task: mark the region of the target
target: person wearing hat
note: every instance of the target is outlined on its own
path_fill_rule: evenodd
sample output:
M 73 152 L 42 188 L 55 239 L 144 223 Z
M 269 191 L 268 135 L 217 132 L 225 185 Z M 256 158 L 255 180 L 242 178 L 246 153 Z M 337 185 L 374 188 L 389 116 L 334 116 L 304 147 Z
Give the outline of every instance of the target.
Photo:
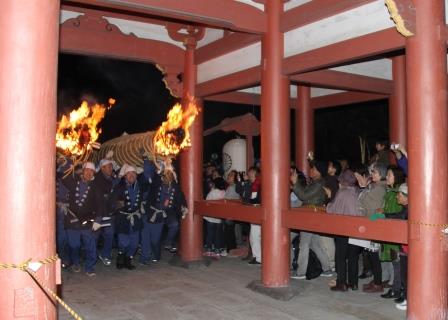
M 69 252 L 67 232 L 64 225 L 65 216 L 66 216 L 69 205 L 69 190 L 65 187 L 61 181 L 62 177 L 58 177 L 63 174 L 69 169 L 72 164 L 73 163 L 62 155 L 57 158 L 57 165 L 56 196 L 56 241 L 57 253 L 61 260 L 61 267 L 66 268 L 69 264 L 70 259 L 69 256 Z
M 331 287 L 331 291 L 339 291 L 344 292 L 349 289 L 354 290 L 358 290 L 358 262 L 360 250 L 360 247 L 353 245 L 349 243 L 349 238 L 345 236 L 335 236 L 335 242 L 336 250 L 335 255 L 337 278 L 336 285 Z M 358 204 L 358 197 L 359 193 L 357 185 L 357 180 L 353 172 L 349 168 L 340 175 L 338 179 L 340 187 L 333 201 L 328 204 L 326 211 L 331 214 L 341 214 L 353 216 L 361 216 Z
M 124 177 L 114 189 L 112 196 L 112 200 L 116 208 L 115 230 L 118 236 L 118 254 L 116 264 L 117 269 L 126 268 L 130 270 L 136 269 L 132 262 L 133 257 L 137 249 L 139 240 L 139 233 L 142 227 L 142 218 L 141 203 L 143 199 L 143 185 L 137 181 L 137 175 L 136 168 L 130 165 L 125 165 L 125 170 L 123 171 Z
M 304 186 L 299 183 L 297 173 L 291 175 L 292 190 L 303 203 L 303 206 L 310 206 L 314 207 L 319 206 L 323 206 L 326 202 L 328 198 L 324 188 L 326 183 L 323 178 L 327 173 L 328 165 L 324 162 L 313 160 L 310 163 L 310 172 L 311 184 Z M 322 247 L 320 237 L 318 234 L 301 231 L 300 234 L 300 238 L 298 264 L 298 268 L 297 273 L 293 275 L 293 278 L 300 279 L 305 279 L 308 265 L 309 255 L 309 250 L 312 249 L 321 263 L 323 272 L 321 276 L 331 276 L 332 274 L 329 258 L 328 256 Z
M 142 242 L 145 241 L 145 246 L 142 246 L 142 253 L 140 260 L 140 264 L 148 264 L 151 259 L 155 263 L 160 260 L 161 256 L 162 231 L 165 224 L 167 227 L 167 236 L 165 248 L 172 253 L 177 252 L 176 239 L 180 222 L 180 218 L 185 216 L 187 207 L 184 195 L 175 179 L 172 171 L 165 171 L 158 175 L 154 175 L 152 181 L 151 187 L 148 196 L 145 209 L 146 213 L 144 224 L 144 232 L 142 232 Z
M 111 197 L 113 188 L 120 180 L 114 176 L 113 167 L 113 162 L 109 159 L 102 159 L 99 164 L 99 172 L 95 175 L 94 184 L 96 188 L 101 196 L 99 206 L 102 211 L 98 213 L 102 218 L 101 223 L 105 225 L 97 231 L 97 238 L 102 237 L 103 241 L 102 249 L 98 256 L 99 259 L 107 266 L 111 265 L 111 256 L 114 232 L 114 228 L 112 216 L 114 211 Z
M 382 216 L 382 214 L 384 207 L 384 200 L 386 193 L 386 185 L 387 167 L 382 163 L 374 163 L 370 168 L 370 174 L 368 177 L 355 172 L 355 175 L 362 190 L 359 196 L 359 204 L 362 215 L 369 217 L 370 220 L 374 220 Z M 365 251 L 373 273 L 374 280 L 363 286 L 363 291 L 370 293 L 383 293 L 382 272 L 381 265 L 378 251 L 365 250 Z
M 95 232 L 99 224 L 97 223 L 99 208 L 99 195 L 93 183 L 95 171 L 95 165 L 91 162 L 87 162 L 82 165 L 82 170 L 79 176 L 69 175 L 63 179 L 61 181 L 69 192 L 69 205 L 64 222 L 67 231 L 68 243 L 70 251 L 70 264 L 72 272 L 80 272 L 80 249 L 82 241 L 84 251 L 86 256 L 85 263 L 85 269 L 88 276 L 95 276 L 94 267 L 97 259 L 96 252 L 96 241 Z

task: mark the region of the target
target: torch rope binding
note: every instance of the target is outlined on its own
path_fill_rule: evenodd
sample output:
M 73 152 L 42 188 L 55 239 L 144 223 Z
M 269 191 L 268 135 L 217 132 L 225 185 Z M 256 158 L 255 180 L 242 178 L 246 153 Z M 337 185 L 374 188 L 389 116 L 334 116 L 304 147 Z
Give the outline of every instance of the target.
M 47 287 L 34 271 L 29 268 L 29 265 L 33 260 L 30 258 L 18 264 L 8 263 L 0 263 L 0 270 L 11 269 L 17 269 L 27 273 L 29 275 L 30 275 L 37 284 L 52 297 L 63 307 L 67 310 L 72 317 L 77 320 L 82 320 L 82 318 L 69 306 L 54 292 L 48 287 Z M 55 263 L 59 258 L 57 254 L 56 255 L 38 261 L 36 262 L 45 265 Z

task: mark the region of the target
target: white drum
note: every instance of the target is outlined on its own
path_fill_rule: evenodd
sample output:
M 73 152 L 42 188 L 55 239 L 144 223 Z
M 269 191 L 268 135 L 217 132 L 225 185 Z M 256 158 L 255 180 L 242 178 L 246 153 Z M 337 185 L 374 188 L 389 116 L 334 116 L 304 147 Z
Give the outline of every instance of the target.
M 246 164 L 246 139 L 232 139 L 226 143 L 223 147 L 223 163 L 224 177 L 226 178 L 228 173 L 232 170 L 235 170 L 239 172 L 243 171 L 247 171 Z

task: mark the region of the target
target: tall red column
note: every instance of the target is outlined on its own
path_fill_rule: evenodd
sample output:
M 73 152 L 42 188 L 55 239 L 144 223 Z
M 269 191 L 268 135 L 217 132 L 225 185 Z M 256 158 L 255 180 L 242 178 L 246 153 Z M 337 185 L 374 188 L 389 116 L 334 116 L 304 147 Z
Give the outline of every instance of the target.
M 283 10 L 283 0 L 272 0 L 266 2 L 265 6 L 268 22 L 268 30 L 262 40 L 262 55 L 263 59 L 262 84 L 261 133 L 262 207 L 265 213 L 265 219 L 262 224 L 262 282 L 265 287 L 284 287 L 289 285 L 289 229 L 282 227 L 282 210 L 288 208 L 289 202 L 289 150 L 290 146 L 289 100 L 289 80 L 282 73 L 283 45 L 283 34 L 280 30 L 280 17 Z
M 298 85 L 297 88 L 298 103 L 295 114 L 296 134 L 296 143 L 295 158 L 298 169 L 303 171 L 307 176 L 309 172 L 307 157 L 309 151 L 314 151 L 314 111 L 311 105 L 311 87 Z
M 389 99 L 389 140 L 392 142 L 401 144 L 407 147 L 406 132 L 407 119 L 406 112 L 406 64 L 405 56 L 398 56 L 393 58 L 392 59 L 392 64 L 394 87 L 394 91 Z
M 448 158 L 447 101 L 447 75 L 445 9 L 443 0 L 414 0 L 416 12 L 416 34 L 406 40 L 406 55 L 408 124 L 409 132 L 408 138 L 409 172 L 409 248 L 408 287 L 408 319 L 447 319 L 448 291 L 448 272 L 447 237 L 442 233 L 443 225 L 448 223 L 448 185 L 447 162 Z
M 22 0 L 3 0 L 0 13 L 0 134 L 2 141 L 0 145 L 0 175 L 2 179 L 0 186 L 0 263 L 20 263 L 30 258 L 38 260 L 53 256 L 55 252 L 55 147 L 56 113 L 57 67 L 59 20 L 59 1 L 53 0 L 32 1 Z M 0 270 L 0 319 L 56 319 L 56 306 L 26 273 L 15 269 Z M 37 274 L 49 288 L 55 290 L 55 264 L 40 267 Z
M 181 244 L 180 253 L 181 257 L 184 262 L 189 262 L 201 260 L 202 256 L 202 216 L 194 216 L 194 201 L 202 199 L 202 170 L 203 148 L 203 110 L 201 110 L 190 129 L 191 141 L 191 147 L 183 151 L 180 157 L 181 183 L 181 187 L 185 195 L 189 208 L 190 213 L 186 217 L 181 223 L 180 240 Z M 189 97 L 194 97 L 196 84 L 197 68 L 194 62 L 194 53 L 196 45 L 196 40 L 190 37 L 186 43 L 185 64 L 183 78 L 183 100 L 187 102 Z M 201 105 L 201 100 L 197 102 Z

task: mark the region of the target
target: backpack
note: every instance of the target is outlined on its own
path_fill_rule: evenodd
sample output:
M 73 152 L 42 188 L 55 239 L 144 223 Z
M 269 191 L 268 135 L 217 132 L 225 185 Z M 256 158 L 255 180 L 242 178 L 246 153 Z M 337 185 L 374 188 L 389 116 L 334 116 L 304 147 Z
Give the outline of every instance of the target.
M 309 252 L 309 256 L 307 269 L 306 274 L 306 279 L 309 280 L 319 277 L 323 271 L 322 266 L 316 254 L 310 249 Z

